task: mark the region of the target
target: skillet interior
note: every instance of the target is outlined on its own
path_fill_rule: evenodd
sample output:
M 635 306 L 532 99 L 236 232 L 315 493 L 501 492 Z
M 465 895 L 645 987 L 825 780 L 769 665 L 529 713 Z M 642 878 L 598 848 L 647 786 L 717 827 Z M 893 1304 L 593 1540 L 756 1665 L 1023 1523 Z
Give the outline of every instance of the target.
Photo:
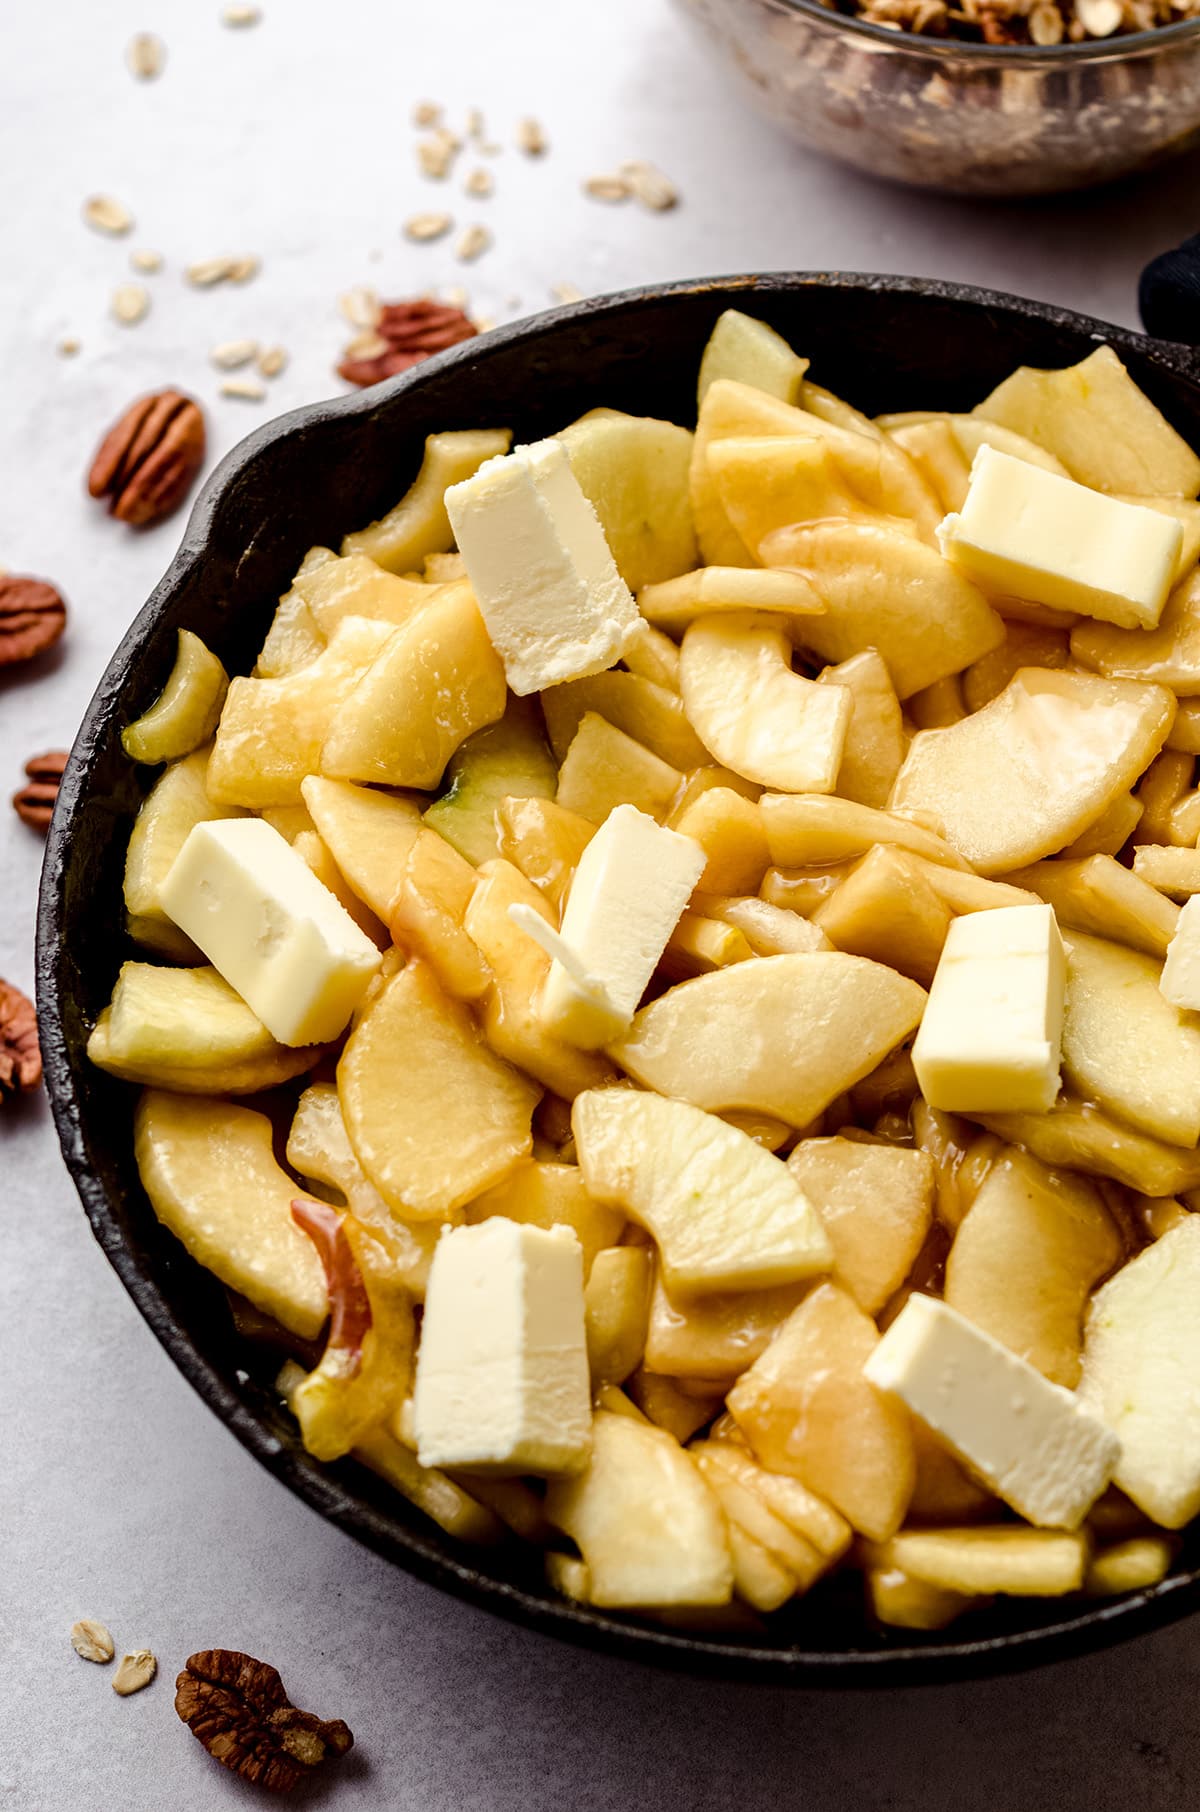
M 596 1649 L 697 1671 L 804 1685 L 905 1685 L 1036 1664 L 1097 1647 L 1166 1622 L 1200 1606 L 1200 1538 L 1188 1544 L 1173 1575 L 1156 1588 L 1110 1604 L 1010 1603 L 935 1637 L 878 1634 L 866 1624 L 854 1575 L 836 1577 L 774 1620 L 768 1637 L 713 1637 L 566 1604 L 547 1590 L 535 1555 L 463 1549 L 352 1462 L 322 1467 L 308 1457 L 270 1389 L 276 1364 L 235 1339 L 223 1292 L 156 1223 L 139 1184 L 130 1141 L 133 1090 L 90 1068 L 83 1055 L 87 1033 L 129 948 L 123 934 L 122 873 L 129 826 L 148 779 L 120 750 L 119 727 L 146 707 L 165 682 L 181 625 L 197 631 L 233 672 L 250 667 L 278 597 L 308 545 L 332 541 L 387 509 L 416 473 L 425 434 L 442 429 L 507 424 L 525 441 L 553 431 L 597 404 L 692 423 L 698 355 L 718 313 L 733 304 L 765 318 L 811 358 L 813 378 L 869 411 L 969 407 L 1018 364 L 1066 365 L 1107 339 L 1179 430 L 1200 447 L 1200 367 L 1193 354 L 1066 312 L 981 290 L 879 276 L 783 275 L 676 284 L 589 302 L 491 333 L 376 389 L 300 410 L 255 432 L 229 455 L 199 496 L 176 559 L 113 657 L 78 734 L 50 832 L 39 911 L 38 995 L 47 1084 L 63 1150 L 95 1234 L 152 1329 L 184 1374 L 247 1448 L 320 1512 L 414 1574 L 512 1619 Z

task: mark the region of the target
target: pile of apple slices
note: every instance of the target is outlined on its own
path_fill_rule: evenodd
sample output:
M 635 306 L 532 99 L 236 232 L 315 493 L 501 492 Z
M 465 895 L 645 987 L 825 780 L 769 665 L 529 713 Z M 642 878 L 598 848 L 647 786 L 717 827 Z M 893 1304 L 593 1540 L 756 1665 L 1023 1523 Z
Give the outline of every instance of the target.
M 729 311 L 703 353 L 696 429 L 599 408 L 532 449 L 493 429 L 431 435 L 416 482 L 383 519 L 303 558 L 250 674 L 235 677 L 188 631 L 164 694 L 124 734 L 131 759 L 163 766 L 131 827 L 124 884 L 132 952 L 90 1037 L 92 1061 L 138 1088 L 136 1158 L 153 1211 L 225 1288 L 238 1329 L 287 1360 L 278 1382 L 313 1454 L 360 1461 L 463 1541 L 536 1543 L 560 1592 L 596 1606 L 751 1624 L 853 1565 L 882 1624 L 935 1630 L 1005 1594 L 1119 1593 L 1160 1581 L 1200 1503 L 1200 925 L 1200 461 L 1104 346 L 1068 371 L 1017 370 L 972 412 L 865 416 L 807 379 L 807 364 L 768 325 Z M 999 1029 L 1014 1008 L 1008 979 L 960 1036 L 970 1105 L 954 1107 L 911 1051 L 966 917 L 1000 962 L 1010 927 L 1032 911 L 1042 939 L 1037 1053 Z M 202 849 L 219 941 L 184 888 Z M 1010 1078 L 1036 1059 L 1052 1105 L 1034 1106 Z M 259 977 L 304 937 L 285 986 Z

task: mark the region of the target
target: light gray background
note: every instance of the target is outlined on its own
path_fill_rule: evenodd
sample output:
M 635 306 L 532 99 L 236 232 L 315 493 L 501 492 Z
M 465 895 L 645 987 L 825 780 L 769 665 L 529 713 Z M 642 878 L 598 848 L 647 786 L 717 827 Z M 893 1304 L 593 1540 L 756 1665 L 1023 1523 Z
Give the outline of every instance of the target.
M 344 329 L 334 301 L 351 284 L 370 281 L 391 297 L 463 280 L 478 310 L 500 319 L 548 306 L 551 285 L 568 280 L 591 292 L 653 279 L 757 268 L 842 266 L 973 279 L 1131 321 L 1140 264 L 1200 225 L 1200 163 L 1092 197 L 1039 205 L 978 207 L 878 186 L 804 156 L 745 113 L 663 0 L 268 0 L 256 31 L 223 30 L 216 0 L 5 0 L 0 18 L 0 564 L 52 577 L 73 607 L 61 653 L 0 684 L 0 794 L 12 791 L 28 754 L 68 742 L 106 659 L 175 548 L 180 520 L 138 538 L 83 499 L 81 479 L 100 431 L 143 388 L 178 382 L 210 403 L 214 455 L 271 411 L 329 393 Z M 59 1159 L 45 1103 L 36 1098 L 0 1116 L 0 1441 L 0 1804 L 17 1812 L 198 1812 L 257 1803 L 253 1794 L 206 1759 L 171 1711 L 173 1674 L 192 1648 L 226 1644 L 278 1662 L 298 1703 L 352 1723 L 355 1755 L 305 1803 L 432 1812 L 725 1806 L 1074 1812 L 1194 1806 L 1200 1769 L 1200 1634 L 1186 1626 L 1089 1661 L 1020 1678 L 919 1694 L 807 1696 L 695 1683 L 593 1658 L 517 1631 L 409 1581 L 327 1526 L 252 1463 L 174 1372 L 94 1246 Z M 409 112 L 426 95 L 459 114 L 478 104 L 507 148 L 520 113 L 543 119 L 553 151 L 536 165 L 505 148 L 493 201 L 472 203 L 415 175 Z M 29 987 L 40 842 L 0 803 L 0 973 Z M 285 343 L 293 360 L 265 408 L 218 400 L 206 348 L 241 334 Z M 158 1682 L 126 1702 L 68 1648 L 67 1629 L 80 1614 L 106 1619 L 121 1646 L 151 1645 L 162 1662 Z M 655 158 L 680 184 L 684 204 L 670 216 L 603 208 L 580 197 L 580 179 L 636 156 Z M 464 271 L 447 248 L 407 245 L 398 228 L 408 213 L 441 204 L 494 227 L 495 249 Z M 108 321 L 105 304 L 134 244 L 165 253 L 150 318 L 131 330 Z M 250 287 L 198 293 L 182 284 L 181 265 L 205 255 L 257 252 L 264 272 Z M 80 225 L 80 202 L 95 189 L 115 192 L 138 216 L 130 241 L 104 241 Z M 156 28 L 170 50 L 162 80 L 138 86 L 122 64 L 129 35 Z M 54 356 L 62 333 L 84 342 L 74 362 Z

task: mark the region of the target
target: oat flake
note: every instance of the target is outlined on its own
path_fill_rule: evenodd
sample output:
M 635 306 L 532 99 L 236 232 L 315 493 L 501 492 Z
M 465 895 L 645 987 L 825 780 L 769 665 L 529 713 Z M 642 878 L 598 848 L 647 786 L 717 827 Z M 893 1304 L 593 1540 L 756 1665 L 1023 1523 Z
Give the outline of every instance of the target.
M 438 125 L 442 116 L 442 110 L 441 106 L 430 101 L 421 101 L 416 104 L 413 113 L 413 124 L 419 128 L 428 128 Z
M 121 1696 L 128 1696 L 141 1690 L 150 1684 L 157 1672 L 157 1659 L 149 1649 L 138 1649 L 126 1654 L 121 1661 L 111 1682 L 114 1692 Z
M 126 50 L 126 63 L 130 72 L 136 79 L 145 81 L 154 80 L 161 74 L 166 58 L 166 48 L 162 40 L 151 32 L 139 32 L 130 41 Z
M 519 120 L 516 131 L 516 146 L 525 154 L 532 157 L 544 156 L 548 148 L 548 142 L 540 122 L 535 118 L 528 116 Z
M 417 242 L 433 241 L 444 236 L 453 227 L 453 219 L 449 214 L 431 212 L 411 216 L 404 224 L 403 230 L 406 237 Z
M 288 355 L 286 349 L 278 344 L 264 350 L 258 358 L 257 369 L 262 376 L 269 379 L 278 376 L 285 368 L 288 362 Z
M 492 236 L 489 230 L 481 224 L 474 224 L 465 229 L 455 245 L 455 255 L 460 261 L 469 262 L 473 261 L 483 254 L 492 244 Z
M 615 175 L 598 175 L 586 179 L 583 185 L 584 192 L 588 197 L 607 203 L 625 202 L 632 194 L 631 186 L 623 177 Z
M 634 160 L 622 164 L 620 174 L 627 183 L 636 200 L 642 205 L 654 211 L 665 211 L 673 208 L 678 204 L 679 196 L 676 187 L 665 174 L 650 163 Z M 1055 11 L 1054 7 L 1046 7 L 1047 11 Z
M 464 192 L 472 196 L 483 198 L 489 197 L 493 194 L 494 186 L 494 181 L 490 171 L 482 167 L 477 167 L 468 174 L 464 184 Z
M 339 296 L 338 306 L 345 319 L 352 325 L 364 329 L 376 327 L 380 317 L 381 306 L 378 294 L 373 288 L 365 285 L 358 285 Z
M 125 283 L 117 286 L 112 295 L 110 306 L 113 317 L 122 325 L 134 325 L 144 318 L 150 307 L 150 295 L 143 285 L 135 283 Z
M 264 401 L 267 393 L 264 386 L 258 379 L 251 377 L 230 377 L 220 384 L 220 394 L 229 398 L 253 402 Z
M 247 364 L 256 358 L 259 350 L 258 342 L 252 339 L 241 339 L 220 343 L 212 348 L 209 355 L 212 363 L 220 369 L 235 369 Z
M 156 251 L 149 249 L 137 249 L 130 253 L 130 265 L 134 270 L 147 274 L 153 274 L 161 271 L 164 261 L 162 255 Z
M 77 356 L 81 350 L 81 342 L 76 336 L 64 336 L 56 343 L 56 351 L 59 357 L 70 358 Z
M 77 1654 L 87 1661 L 103 1664 L 114 1658 L 115 1646 L 112 1637 L 106 1626 L 98 1620 L 85 1618 L 77 1621 L 71 1628 L 70 1641 Z
M 100 194 L 89 197 L 83 205 L 83 217 L 86 224 L 93 230 L 113 236 L 121 236 L 130 231 L 134 224 L 133 216 L 121 202 L 112 196 Z
M 262 21 L 262 11 L 258 6 L 250 4 L 229 4 L 223 10 L 221 16 L 222 23 L 228 27 L 236 29 L 254 27 Z

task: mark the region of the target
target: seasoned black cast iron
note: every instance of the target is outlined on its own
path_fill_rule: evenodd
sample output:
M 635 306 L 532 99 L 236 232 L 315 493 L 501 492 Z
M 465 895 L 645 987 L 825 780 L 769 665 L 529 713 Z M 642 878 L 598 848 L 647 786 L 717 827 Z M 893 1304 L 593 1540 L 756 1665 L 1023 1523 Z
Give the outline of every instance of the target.
M 155 1221 L 139 1183 L 130 1140 L 134 1090 L 89 1067 L 83 1054 L 87 1033 L 129 951 L 123 935 L 122 870 L 129 828 L 149 778 L 122 755 L 118 730 L 152 701 L 171 669 L 178 627 L 194 629 L 235 673 L 249 669 L 278 598 L 309 545 L 332 542 L 387 509 L 415 475 L 428 432 L 488 425 L 512 427 L 520 441 L 546 435 L 595 405 L 692 422 L 699 353 L 719 312 L 735 304 L 767 320 L 811 357 L 815 378 L 865 410 L 968 409 L 1017 365 L 1064 366 L 1107 339 L 1181 432 L 1200 447 L 1200 360 L 1195 353 L 1060 310 L 977 289 L 888 277 L 787 274 L 683 283 L 588 302 L 488 334 L 377 388 L 301 409 L 256 431 L 229 455 L 200 495 L 175 560 L 119 647 L 85 716 L 62 784 L 46 857 L 39 912 L 38 997 L 46 1077 L 62 1147 L 95 1234 L 144 1317 L 182 1372 L 252 1453 L 324 1515 L 415 1575 L 521 1623 L 610 1654 L 751 1680 L 817 1685 L 911 1684 L 1024 1666 L 1074 1654 L 1165 1623 L 1200 1606 L 1200 1542 L 1190 1541 L 1173 1576 L 1154 1589 L 1111 1604 L 1012 1602 L 939 1636 L 879 1635 L 864 1621 L 856 1577 L 835 1578 L 773 1621 L 763 1638 L 693 1633 L 561 1601 L 545 1586 L 536 1552 L 471 1550 L 452 1541 L 375 1478 L 348 1461 L 329 1467 L 310 1459 L 270 1387 L 275 1365 L 236 1339 L 222 1290 Z

